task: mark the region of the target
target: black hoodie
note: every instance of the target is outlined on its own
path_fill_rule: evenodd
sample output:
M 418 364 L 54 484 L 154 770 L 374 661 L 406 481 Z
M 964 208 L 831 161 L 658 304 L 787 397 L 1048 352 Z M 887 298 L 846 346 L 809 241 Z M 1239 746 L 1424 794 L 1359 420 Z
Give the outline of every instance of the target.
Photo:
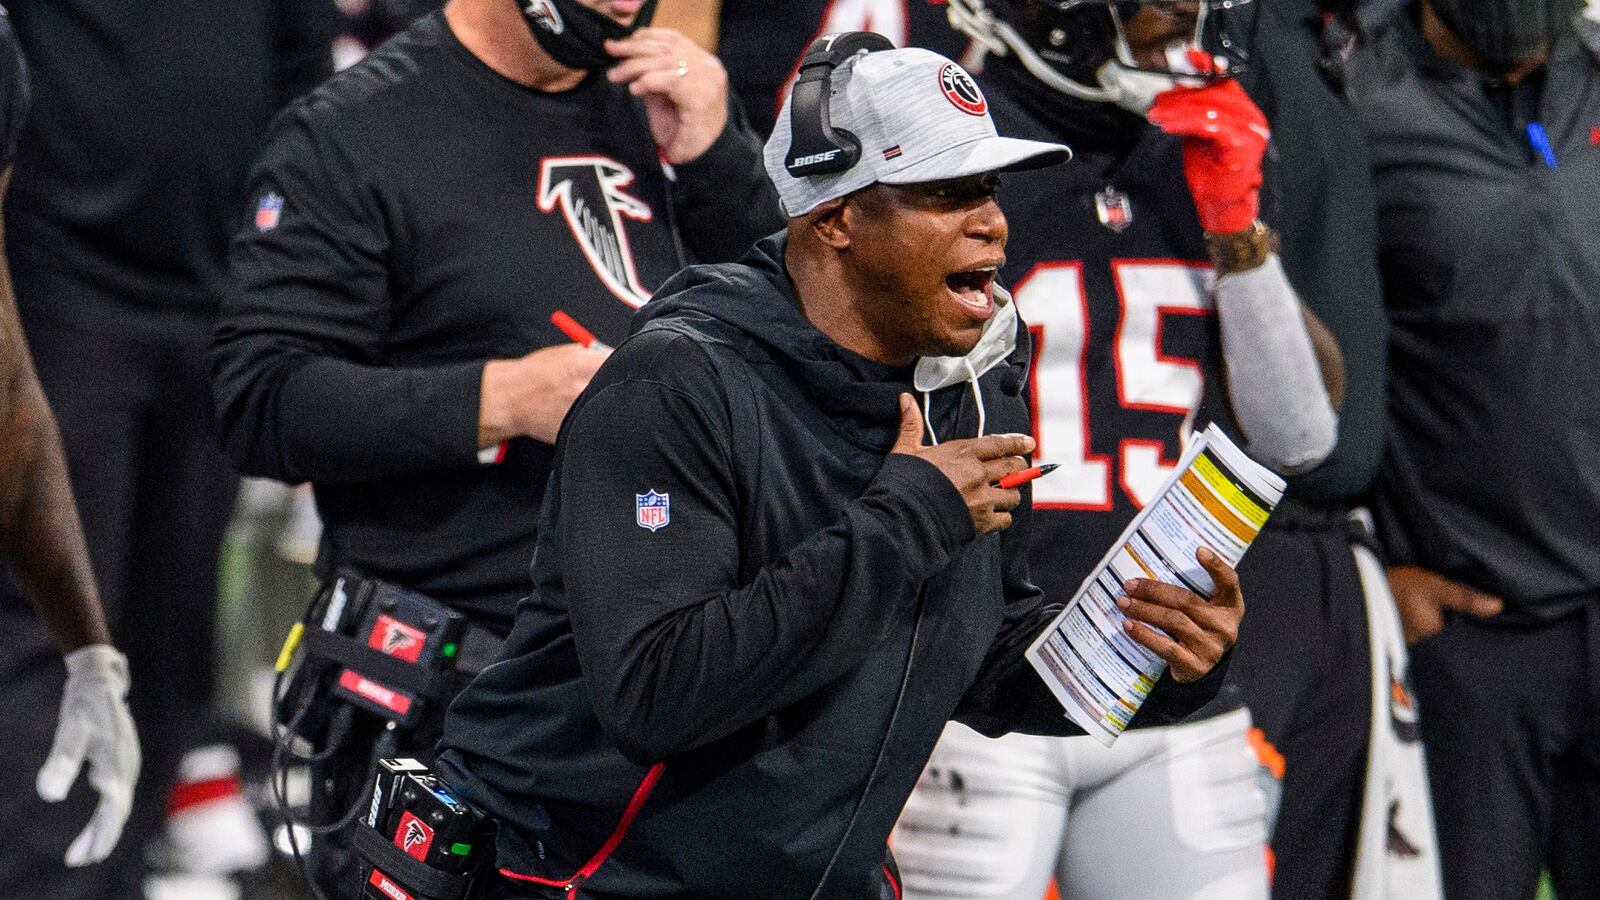
M 795 302 L 780 236 L 761 243 L 739 264 L 688 269 L 663 288 L 573 408 L 562 428 L 534 565 L 535 593 L 522 604 L 501 660 L 482 673 L 451 707 L 439 760 L 445 779 L 501 820 L 500 867 L 549 884 L 592 869 L 581 897 L 874 899 L 894 895 L 886 838 L 947 720 L 953 718 L 993 737 L 1012 730 L 1061 735 L 1079 733 L 1024 659 L 1023 650 L 1059 609 L 1044 605 L 1026 570 L 1027 500 L 1005 532 L 977 537 L 961 495 L 937 468 L 913 456 L 888 454 L 898 433 L 898 394 L 911 390 L 911 370 L 880 365 L 841 348 L 810 324 Z M 1026 331 L 1019 328 L 1020 347 L 978 380 L 990 432 L 1027 432 Z M 970 383 L 932 394 L 930 425 L 941 438 L 975 437 L 979 421 Z M 1215 694 L 1221 667 L 1199 683 L 1158 685 L 1141 718 L 1173 720 Z M 597 868 L 602 845 L 626 832 Z

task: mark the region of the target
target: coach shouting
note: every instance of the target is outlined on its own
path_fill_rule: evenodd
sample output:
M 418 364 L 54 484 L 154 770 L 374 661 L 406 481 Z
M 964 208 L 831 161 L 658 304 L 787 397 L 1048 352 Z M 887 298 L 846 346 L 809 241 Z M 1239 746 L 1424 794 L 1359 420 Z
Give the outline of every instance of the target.
M 1025 495 L 994 486 L 1033 450 L 1022 391 L 1029 348 L 1013 306 L 995 284 L 1008 233 L 995 197 L 998 172 L 1066 159 L 1064 146 L 998 138 L 982 97 L 957 65 L 924 49 L 853 53 L 871 40 L 853 36 L 811 55 L 824 79 L 796 113 L 786 106 L 765 157 L 790 219 L 787 233 L 762 242 L 738 264 L 692 269 L 665 286 L 575 405 L 559 437 L 530 598 L 501 656 L 459 696 L 448 715 L 439 766 L 449 782 L 501 819 L 498 898 L 636 898 L 891 898 L 899 891 L 886 837 L 946 721 L 954 717 L 985 733 L 1075 731 L 1022 653 L 1055 613 L 1028 580 Z M 1136 583 L 1132 615 L 1160 625 L 1177 643 L 1139 624 L 1132 635 L 1171 663 L 1143 714 L 1159 719 L 1185 714 L 1213 694 L 1243 611 L 1233 572 L 1215 560 L 1216 603 L 1164 584 Z M 838 140 L 847 130 L 860 145 L 858 162 L 847 149 L 816 149 L 807 139 Z M 829 174 L 792 176 L 784 162 L 822 161 Z
M 355 597 L 373 579 L 405 587 L 467 614 L 471 626 L 456 662 L 468 671 L 493 654 L 529 584 L 527 568 L 558 423 L 605 353 L 573 344 L 550 324 L 553 312 L 564 311 L 609 343 L 620 342 L 633 311 L 689 259 L 730 260 L 782 223 L 753 137 L 731 112 L 721 65 L 674 32 L 645 28 L 654 0 L 559 0 L 520 7 L 511 0 L 454 0 L 290 108 L 279 118 L 251 183 L 254 219 L 237 241 L 214 355 L 219 414 L 227 449 L 246 473 L 312 483 L 326 528 L 317 571 Z M 324 824 L 345 815 L 367 775 L 380 718 L 358 714 L 314 784 L 314 818 Z M 312 848 L 317 870 L 331 893 L 352 875 L 337 836 Z M 393 748 L 424 756 L 438 734 L 442 710 L 426 716 Z

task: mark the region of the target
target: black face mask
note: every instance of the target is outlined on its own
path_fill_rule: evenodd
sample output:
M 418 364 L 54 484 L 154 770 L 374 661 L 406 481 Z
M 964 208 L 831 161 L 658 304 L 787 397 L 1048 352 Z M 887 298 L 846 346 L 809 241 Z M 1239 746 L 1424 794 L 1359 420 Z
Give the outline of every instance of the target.
M 529 29 L 543 50 L 559 64 L 572 69 L 591 70 L 608 68 L 617 61 L 604 50 L 605 40 L 621 40 L 649 24 L 658 0 L 646 0 L 631 25 L 624 25 L 573 0 L 511 0 L 518 6 Z
M 1504 72 L 1532 59 L 1548 49 L 1561 34 L 1570 28 L 1577 14 L 1584 5 L 1583 0 L 1431 0 L 1432 7 L 1447 27 L 1475 54 L 1485 67 L 1496 73 Z

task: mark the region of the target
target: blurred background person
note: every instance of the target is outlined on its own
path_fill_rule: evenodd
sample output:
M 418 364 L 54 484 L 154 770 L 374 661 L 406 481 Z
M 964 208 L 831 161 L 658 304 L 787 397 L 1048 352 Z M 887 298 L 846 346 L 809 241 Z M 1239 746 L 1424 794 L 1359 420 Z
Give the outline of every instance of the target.
M 1428 900 L 1440 895 L 1437 849 L 1403 637 L 1367 522 L 1351 512 L 1367 501 L 1382 461 L 1386 323 L 1377 259 L 1376 203 L 1370 151 L 1360 118 L 1342 94 L 1345 63 L 1357 46 L 1362 29 L 1353 0 L 1276 0 L 1259 4 L 1242 83 L 1266 114 L 1274 134 L 1265 187 L 1287 275 L 1305 304 L 1337 339 L 1343 357 L 1345 389 L 1335 450 L 1317 469 L 1290 480 L 1288 515 L 1276 517 L 1267 535 L 1320 561 L 1321 578 L 1301 578 L 1294 602 L 1271 604 L 1242 629 L 1237 673 L 1257 724 L 1282 757 L 1281 802 L 1272 841 L 1276 860 L 1275 897 L 1341 897 Z M 1265 556 L 1240 566 L 1258 583 L 1282 579 Z M 1290 629 L 1321 622 L 1321 639 L 1305 643 L 1281 639 Z
M 333 46 L 335 68 L 341 70 L 359 61 L 369 52 L 425 14 L 435 11 L 443 6 L 443 0 L 334 0 L 339 13 L 338 27 Z
M 335 699 L 334 685 L 321 682 L 285 706 L 334 716 L 318 734 L 308 822 L 322 832 L 311 842 L 311 877 L 334 897 L 356 884 L 347 831 L 337 826 L 365 796 L 377 753 L 430 757 L 449 697 L 498 652 L 519 600 L 531 591 L 529 568 L 558 426 L 571 403 L 656 287 L 691 260 L 731 261 L 784 222 L 761 164 L 760 143 L 738 116 L 718 59 L 671 30 L 647 27 L 654 4 L 612 0 L 559 0 L 526 13 L 506 0 L 451 0 L 291 107 L 276 123 L 251 179 L 252 221 L 240 231 L 214 352 L 217 403 L 227 450 L 246 473 L 312 484 L 325 527 L 316 568 L 329 603 L 387 584 L 417 592 L 465 616 L 468 625 L 441 697 L 404 728 L 390 730 L 382 714 Z M 577 343 L 551 321 L 558 310 L 585 326 L 601 344 Z
M 1561 898 L 1600 896 L 1600 859 L 1593 851 L 1600 818 L 1600 555 L 1595 549 L 1600 501 L 1600 203 L 1600 11 L 1577 0 L 1422 0 L 1372 23 L 1372 38 L 1346 68 L 1349 90 L 1371 137 L 1377 182 L 1381 261 L 1389 322 L 1388 449 L 1374 509 L 1408 639 L 1437 818 L 1447 898 L 1528 898 L 1545 865 Z
M 54 896 L 59 877 L 87 883 L 104 877 L 94 866 L 113 852 L 129 813 L 139 769 L 139 742 L 125 701 L 129 685 L 127 661 L 111 644 L 69 482 L 55 420 L 38 382 L 20 328 L 4 255 L 4 222 L 0 216 L 0 547 L 6 563 L 0 574 L 6 597 L 0 616 L 7 633 L 36 632 L 40 621 L 65 661 L 65 672 L 44 654 L 8 655 L 0 666 L 0 708 L 8 723 L 9 778 L 0 806 L 7 822 L 24 823 L 28 851 L 17 852 L 14 840 L 0 857 L 0 883 L 15 896 Z M 19 133 L 27 121 L 31 91 L 28 70 L 9 20 L 0 8 L 0 201 L 6 192 Z M 71 790 L 86 763 L 88 789 Z M 48 716 L 46 700 L 58 696 L 59 716 Z M 34 608 L 31 614 L 14 602 L 20 597 Z M 50 853 L 52 865 L 39 864 Z
M 663 0 L 658 17 L 662 26 L 676 29 L 719 56 L 728 72 L 731 90 L 739 98 L 755 130 L 764 138 L 771 133 L 776 117 L 798 73 L 799 65 L 812 41 L 825 34 L 867 30 L 885 35 L 897 47 L 917 46 L 962 62 L 971 42 L 947 25 L 944 0 L 783 0 Z
M 261 859 L 262 839 L 237 790 L 237 773 L 226 749 L 196 757 L 187 779 L 201 788 L 172 793 L 181 758 L 204 734 L 214 686 L 213 632 L 219 546 L 237 479 L 218 451 L 205 360 L 229 237 L 249 160 L 276 108 L 329 72 L 330 8 L 315 0 L 228 4 L 197 2 L 156 5 L 25 1 L 11 4 L 12 22 L 33 69 L 34 111 L 22 135 L 5 212 L 17 302 L 41 383 L 59 422 L 73 491 L 82 507 L 88 550 L 113 637 L 127 655 L 133 682 L 129 700 L 144 735 L 145 767 L 125 838 L 108 863 L 87 872 L 61 872 L 60 847 L 15 845 L 17 857 L 31 854 L 53 897 L 133 897 L 143 890 L 146 842 L 158 833 L 166 810 L 197 813 L 209 823 L 176 836 L 182 865 L 225 868 Z M 11 642 L 15 665 L 54 654 L 43 628 L 17 627 Z M 39 681 L 33 706 L 43 709 L 54 690 Z

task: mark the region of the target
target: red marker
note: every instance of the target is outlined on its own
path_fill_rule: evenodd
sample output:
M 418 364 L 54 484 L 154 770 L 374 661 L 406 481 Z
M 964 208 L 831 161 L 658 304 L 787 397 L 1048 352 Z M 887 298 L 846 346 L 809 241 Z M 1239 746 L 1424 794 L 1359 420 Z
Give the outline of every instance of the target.
M 606 347 L 595 336 L 564 311 L 558 310 L 552 313 L 551 320 L 552 324 L 559 329 L 573 341 L 588 349 Z
M 1010 490 L 1032 481 L 1049 473 L 1058 468 L 1060 464 L 1044 464 L 1013 473 L 1002 478 L 997 484 L 1001 489 Z

